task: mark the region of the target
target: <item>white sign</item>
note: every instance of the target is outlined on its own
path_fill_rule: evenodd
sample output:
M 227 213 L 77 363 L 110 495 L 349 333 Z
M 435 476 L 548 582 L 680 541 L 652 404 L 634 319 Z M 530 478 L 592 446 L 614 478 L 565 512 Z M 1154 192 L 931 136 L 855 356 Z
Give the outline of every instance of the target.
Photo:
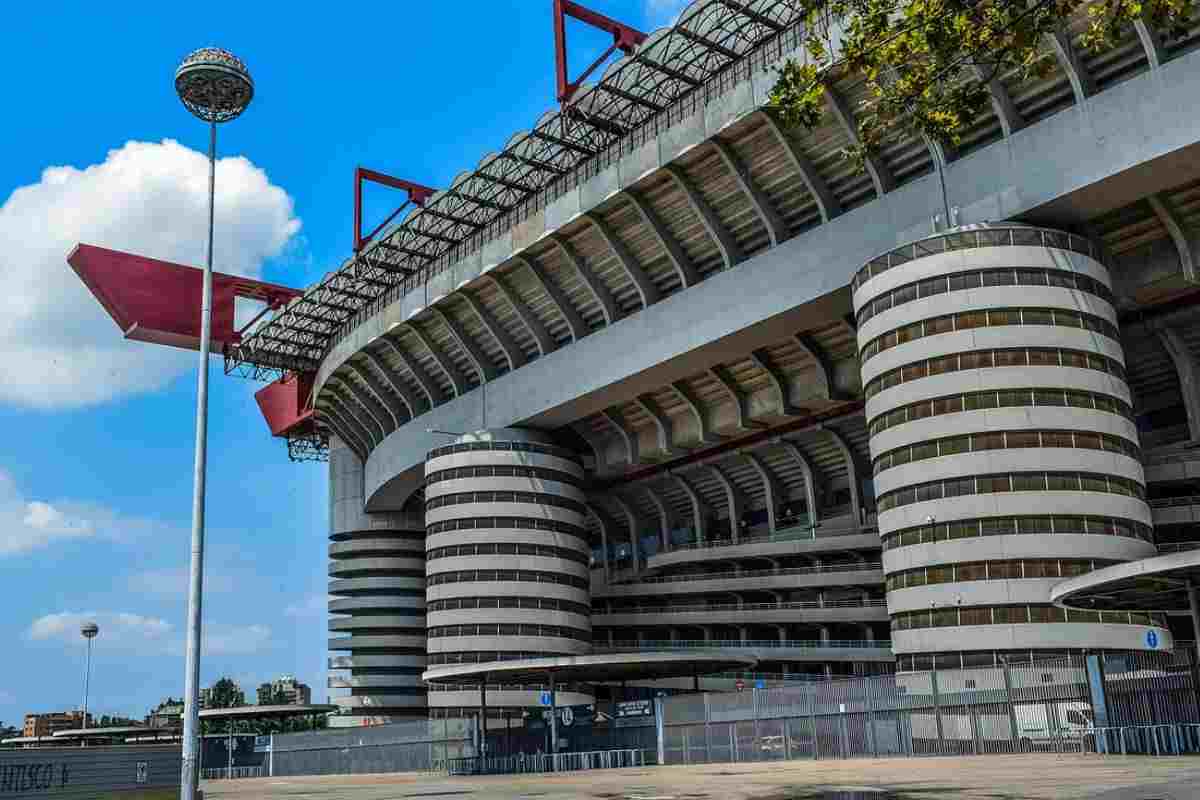
M 144 784 L 148 782 L 148 761 L 138 761 L 136 764 L 136 783 L 140 784 Z

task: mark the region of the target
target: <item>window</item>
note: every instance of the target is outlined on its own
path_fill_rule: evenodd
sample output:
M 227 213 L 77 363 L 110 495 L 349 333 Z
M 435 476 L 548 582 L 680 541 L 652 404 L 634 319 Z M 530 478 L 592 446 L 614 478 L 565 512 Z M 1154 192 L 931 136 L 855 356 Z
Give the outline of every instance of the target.
M 958 366 L 957 361 L 957 355 L 950 355 L 932 359 L 928 362 L 928 375 L 934 375 L 957 371 Z
M 988 607 L 980 608 L 965 608 L 961 609 L 960 618 L 960 625 L 985 625 L 992 624 L 992 609 Z
M 1078 475 L 1070 473 L 1047 473 L 1047 489 L 1050 491 L 1078 491 L 1080 487 Z
M 981 274 L 978 272 L 969 272 L 967 273 L 958 273 L 949 277 L 950 291 L 956 291 L 981 287 Z
M 1058 562 L 1055 560 L 1025 560 L 1025 578 L 1056 578 L 1060 577 L 1059 573 Z
M 1017 309 L 993 309 L 988 311 L 988 316 L 989 324 L 993 326 L 1016 325 L 1021 324 L 1021 312 Z
M 959 313 L 955 319 L 957 330 L 964 330 L 984 327 L 988 325 L 988 317 L 986 311 L 972 311 Z
M 996 475 L 977 478 L 978 493 L 995 493 L 1011 491 L 1011 484 L 1009 475 Z
M 1037 406 L 1064 406 L 1066 402 L 1062 391 L 1056 390 L 1039 390 L 1035 392 L 1034 398 Z
M 997 393 L 993 392 L 981 392 L 968 395 L 964 398 L 964 408 L 967 410 L 978 410 L 983 409 L 996 408 L 998 404 Z
M 972 451 L 981 451 L 997 449 L 1003 449 L 1004 445 L 1004 435 L 1001 433 L 981 433 L 972 435 Z
M 1029 366 L 1055 366 L 1059 365 L 1059 358 L 1057 350 L 1048 348 L 1029 348 Z
M 945 398 L 935 399 L 932 403 L 932 414 L 938 415 L 957 412 L 963 410 L 963 400 L 962 396 L 954 396 Z
M 939 452 L 938 441 L 933 441 L 913 445 L 912 450 L 912 460 L 915 461 L 933 458 L 938 456 Z
M 938 444 L 938 453 L 943 456 L 958 454 L 970 451 L 970 437 L 965 436 L 942 439 Z
M 1038 431 L 1012 431 L 1005 434 L 1005 440 L 1007 448 L 1031 448 L 1040 446 L 1040 437 Z
M 951 332 L 955 329 L 953 316 L 939 316 L 925 321 L 924 335 L 928 336 Z
M 993 580 L 1004 579 L 1021 579 L 1023 574 L 1021 561 L 1017 560 L 1010 561 L 997 561 L 988 563 L 987 568 L 988 574 L 988 578 Z
M 1048 285 L 1054 287 L 1075 289 L 1076 285 L 1074 275 L 1070 273 L 1058 271 L 1050 271 L 1043 274 Z
M 1051 311 L 1042 309 L 1024 309 L 1022 313 L 1022 319 L 1024 324 L 1031 325 L 1053 325 L 1055 321 Z
M 931 627 L 951 627 L 959 624 L 958 608 L 942 608 L 933 610 Z
M 1041 285 L 1043 286 L 1047 284 L 1047 278 L 1046 273 L 1040 270 L 1025 269 L 1021 270 L 1017 270 L 1017 282 L 1022 285 Z
M 958 564 L 955 569 L 955 577 L 957 581 L 968 581 L 983 580 L 987 578 L 986 564 L 982 562 Z
M 1104 449 L 1099 435 L 1094 433 L 1086 432 L 1076 432 L 1074 435 L 1075 443 L 1075 447 L 1079 448 L 1094 449 Z
M 970 495 L 975 493 L 975 479 L 971 477 L 949 479 L 944 482 L 944 496 L 948 498 L 952 497 Z
M 1063 351 L 1061 355 L 1061 362 L 1063 367 L 1088 368 L 1088 361 L 1086 355 L 1073 351 Z
M 938 482 L 919 485 L 916 490 L 916 501 L 921 502 L 942 499 L 942 484 Z
M 977 352 L 965 353 L 961 355 L 961 369 L 972 369 L 991 368 L 994 364 L 994 356 L 992 351 L 981 351 Z
M 1058 431 L 1045 431 L 1042 435 L 1043 446 L 1055 448 L 1069 448 L 1073 447 L 1073 437 L 1070 432 Z
M 995 624 L 1020 624 L 1028 621 L 1027 606 L 998 606 L 993 611 L 993 620 Z
M 1022 534 L 1048 534 L 1052 533 L 1052 520 L 1048 517 L 1023 517 L 1018 520 L 1019 532 Z M 1045 488 L 1044 475 L 1038 475 L 1041 484 L 1034 489 L 1022 489 L 1025 490 L 1036 490 Z M 1030 476 L 1021 476 L 1023 482 Z M 1014 479 L 1014 491 L 1018 482 Z
M 948 524 L 948 534 L 950 539 L 958 539 L 971 538 L 977 536 L 979 532 L 979 527 L 977 522 L 969 521 L 958 521 Z
M 910 381 L 926 377 L 930 372 L 925 362 L 917 362 L 903 367 L 903 381 Z
M 1108 492 L 1109 488 L 1109 481 L 1103 476 L 1091 475 L 1085 474 L 1081 476 L 1081 487 L 1083 491 L 1098 492 Z
M 1028 358 L 1024 349 L 1011 349 L 1009 350 L 1000 350 L 994 351 L 995 367 L 1018 366 L 1024 366 L 1028 364 Z
M 928 417 L 932 415 L 932 407 L 930 403 L 926 402 L 922 402 L 914 405 L 909 408 L 908 420 L 911 421 Z
M 1078 560 L 1063 560 L 1060 564 L 1061 575 L 1063 578 L 1079 576 L 1087 573 L 1092 570 L 1092 565 L 1090 561 Z
M 927 297 L 946 292 L 948 282 L 946 277 L 939 277 L 922 281 L 919 285 L 919 297 Z
M 1013 285 L 1016 283 L 1014 270 L 990 270 L 983 273 L 982 277 L 984 286 L 996 286 Z
M 1015 528 L 1015 520 L 1011 518 L 986 518 L 981 521 L 981 533 L 983 536 L 1004 535 L 1014 534 Z

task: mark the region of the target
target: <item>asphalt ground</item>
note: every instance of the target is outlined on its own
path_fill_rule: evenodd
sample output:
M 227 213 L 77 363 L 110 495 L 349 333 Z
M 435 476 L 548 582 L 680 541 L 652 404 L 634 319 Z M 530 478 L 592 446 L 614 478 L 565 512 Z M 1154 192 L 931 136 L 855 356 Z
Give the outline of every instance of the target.
M 442 800 L 764 800 L 981 800 L 1100 798 L 1116 800 L 1200 800 L 1200 757 L 1133 757 L 1037 754 L 1031 755 L 863 760 L 794 761 L 653 767 L 543 775 L 455 777 L 411 773 L 374 775 L 289 777 L 204 782 L 206 800 L 243 800 L 251 797 L 272 800 L 401 800 L 409 797 Z

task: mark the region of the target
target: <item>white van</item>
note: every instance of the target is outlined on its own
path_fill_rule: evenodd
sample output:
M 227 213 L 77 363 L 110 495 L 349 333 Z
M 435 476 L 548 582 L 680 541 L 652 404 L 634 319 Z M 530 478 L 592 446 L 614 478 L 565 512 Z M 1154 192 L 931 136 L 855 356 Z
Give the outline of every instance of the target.
M 1049 701 L 1041 703 L 1015 705 L 1014 710 L 1017 723 L 1019 741 L 1027 748 L 1050 745 L 1056 742 L 1073 743 L 1082 743 L 1086 735 L 1092 733 L 1094 727 L 1093 710 L 1087 701 Z

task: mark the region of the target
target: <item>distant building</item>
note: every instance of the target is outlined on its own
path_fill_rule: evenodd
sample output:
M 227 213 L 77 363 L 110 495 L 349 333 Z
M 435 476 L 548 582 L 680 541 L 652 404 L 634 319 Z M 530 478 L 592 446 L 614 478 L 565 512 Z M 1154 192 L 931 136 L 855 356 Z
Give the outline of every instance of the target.
M 82 711 L 73 710 L 62 712 L 53 712 L 42 714 L 26 714 L 24 718 L 23 735 L 26 737 L 49 736 L 60 730 L 78 729 L 84 726 L 83 722 L 84 718 Z M 93 717 L 88 713 L 87 718 L 87 727 L 94 727 Z
M 259 705 L 308 705 L 311 701 L 311 690 L 308 685 L 298 682 L 293 675 L 281 675 L 273 681 L 261 684 L 257 691 L 257 701 Z
M 244 692 L 236 683 L 231 680 L 223 678 L 210 687 L 200 689 L 199 697 L 200 709 L 236 707 L 246 705 Z M 222 686 L 222 681 L 227 681 L 226 685 Z
M 184 709 L 184 702 L 169 698 L 148 713 L 145 719 L 145 724 L 150 727 L 171 727 L 180 725 Z

